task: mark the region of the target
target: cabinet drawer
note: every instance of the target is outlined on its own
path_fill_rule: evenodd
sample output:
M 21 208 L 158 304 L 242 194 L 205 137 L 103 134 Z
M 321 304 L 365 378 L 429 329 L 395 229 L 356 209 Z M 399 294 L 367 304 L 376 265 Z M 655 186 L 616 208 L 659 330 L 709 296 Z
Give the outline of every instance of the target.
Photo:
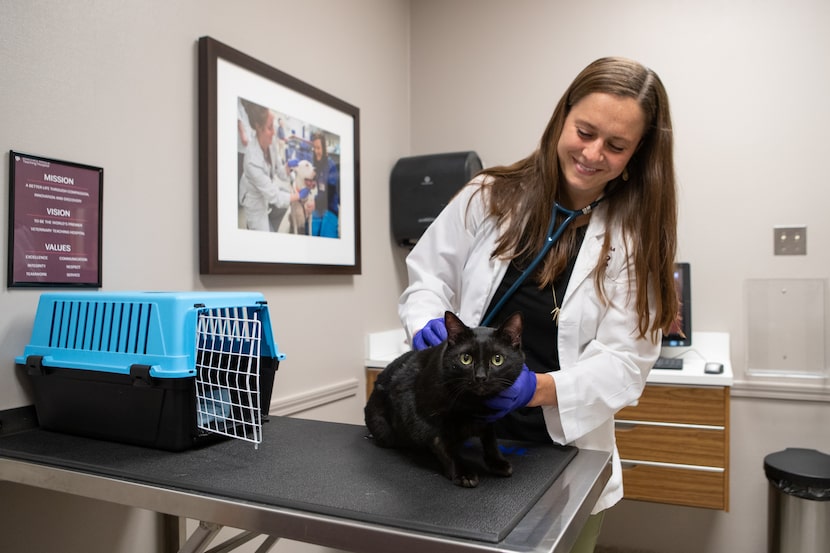
M 649 384 L 645 389 L 637 406 L 624 408 L 615 416 L 619 420 L 635 420 L 674 423 L 720 426 L 727 426 L 729 403 L 728 387 L 673 386 Z
M 643 465 L 627 466 L 623 464 L 623 475 L 624 497 L 629 499 L 716 509 L 728 510 L 725 481 L 725 474 L 721 472 L 711 472 L 659 466 Z
M 657 426 L 645 424 L 629 424 L 618 422 L 616 426 L 616 440 L 621 459 L 630 459 L 724 468 L 726 464 L 726 433 L 722 430 L 714 430 L 683 427 Z

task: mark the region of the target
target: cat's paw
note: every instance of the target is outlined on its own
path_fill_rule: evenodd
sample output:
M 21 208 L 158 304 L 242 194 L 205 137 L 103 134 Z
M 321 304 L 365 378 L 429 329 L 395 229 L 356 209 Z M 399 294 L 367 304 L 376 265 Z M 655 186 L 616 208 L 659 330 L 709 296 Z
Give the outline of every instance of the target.
M 493 474 L 504 477 L 508 477 L 512 475 L 513 471 L 512 466 L 510 462 L 506 460 L 495 460 L 488 463 L 488 468 Z
M 479 484 L 479 476 L 473 472 L 468 474 L 459 474 L 453 479 L 453 483 L 456 485 L 467 488 L 476 488 Z

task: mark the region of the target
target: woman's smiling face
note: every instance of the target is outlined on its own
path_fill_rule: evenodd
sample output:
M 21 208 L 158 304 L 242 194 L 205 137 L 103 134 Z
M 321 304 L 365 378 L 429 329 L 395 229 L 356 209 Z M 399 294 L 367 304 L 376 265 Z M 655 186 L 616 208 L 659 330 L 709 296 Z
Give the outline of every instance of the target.
M 642 139 L 645 128 L 645 116 L 642 109 L 634 98 L 617 96 L 605 93 L 591 93 L 573 105 L 565 120 L 563 129 L 557 145 L 557 154 L 565 180 L 560 201 L 572 209 L 580 209 L 600 196 L 607 183 L 621 175 Z

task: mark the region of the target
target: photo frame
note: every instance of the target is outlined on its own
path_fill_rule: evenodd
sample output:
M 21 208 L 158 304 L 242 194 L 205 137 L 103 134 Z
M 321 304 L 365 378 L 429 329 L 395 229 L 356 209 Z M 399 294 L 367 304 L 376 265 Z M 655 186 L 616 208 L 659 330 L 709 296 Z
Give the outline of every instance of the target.
M 207 36 L 199 38 L 199 229 L 201 274 L 360 274 L 359 108 Z
M 100 288 L 102 284 L 102 236 L 103 168 L 74 162 L 58 160 L 11 150 L 9 154 L 9 216 L 7 288 L 42 287 Z

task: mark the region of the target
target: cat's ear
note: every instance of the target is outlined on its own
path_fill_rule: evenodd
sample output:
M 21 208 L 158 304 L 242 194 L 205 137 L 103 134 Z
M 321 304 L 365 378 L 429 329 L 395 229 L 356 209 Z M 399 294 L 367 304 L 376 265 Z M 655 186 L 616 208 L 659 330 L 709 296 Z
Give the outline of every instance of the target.
M 498 332 L 506 336 L 514 347 L 521 347 L 521 338 L 523 326 L 523 321 L 521 313 L 518 311 L 514 313 L 503 322 L 498 329 Z
M 444 319 L 447 332 L 447 341 L 451 344 L 455 343 L 458 339 L 471 330 L 451 311 L 446 311 Z

